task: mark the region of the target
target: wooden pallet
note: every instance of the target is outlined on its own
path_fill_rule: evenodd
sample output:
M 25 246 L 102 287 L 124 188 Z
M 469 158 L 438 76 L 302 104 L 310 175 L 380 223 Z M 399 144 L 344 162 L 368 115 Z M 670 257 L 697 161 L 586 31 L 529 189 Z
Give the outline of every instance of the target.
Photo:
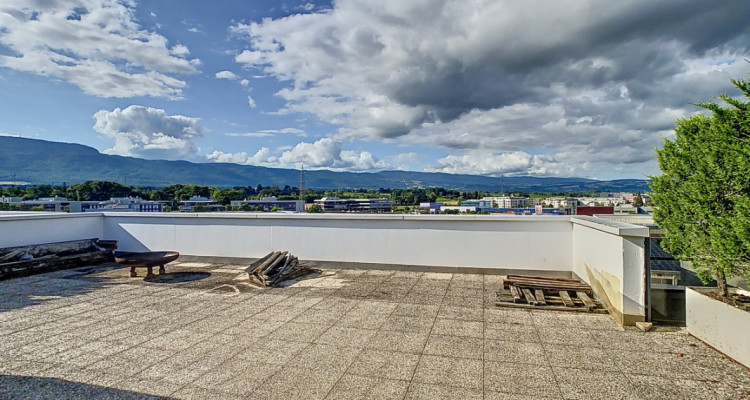
M 591 287 L 580 280 L 510 275 L 503 282 L 504 291 L 497 291 L 496 306 L 507 307 L 541 309 L 567 311 L 579 311 L 597 313 L 604 313 L 608 312 L 601 302 L 593 299 Z

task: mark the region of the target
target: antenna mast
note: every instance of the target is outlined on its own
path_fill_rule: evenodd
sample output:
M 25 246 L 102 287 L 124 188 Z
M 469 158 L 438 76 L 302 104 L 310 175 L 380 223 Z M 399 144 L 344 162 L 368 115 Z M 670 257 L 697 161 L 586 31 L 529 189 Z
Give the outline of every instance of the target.
M 304 196 L 306 181 L 306 173 L 304 169 L 304 165 L 302 163 L 300 167 L 299 178 L 299 199 L 304 201 Z

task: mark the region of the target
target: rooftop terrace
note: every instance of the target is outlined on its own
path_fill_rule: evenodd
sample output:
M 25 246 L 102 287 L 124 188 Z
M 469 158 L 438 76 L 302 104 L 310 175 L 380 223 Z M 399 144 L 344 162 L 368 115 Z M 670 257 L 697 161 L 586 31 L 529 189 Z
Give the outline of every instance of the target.
M 579 278 L 591 285 L 596 296 L 606 304 L 613 318 L 621 325 L 630 325 L 647 319 L 650 308 L 646 273 L 648 256 L 646 241 L 649 235 L 648 228 L 590 217 L 499 215 L 495 216 L 316 214 L 190 213 L 100 213 L 14 213 L 0 214 L 0 248 L 94 238 L 117 240 L 121 251 L 177 251 L 187 258 L 217 261 L 244 262 L 262 257 L 272 251 L 286 250 L 305 260 L 311 260 L 328 267 L 388 268 L 415 271 L 514 273 Z
M 283 289 L 252 289 L 247 284 L 242 265 L 183 262 L 169 265 L 167 277 L 150 281 L 128 277 L 128 270 L 113 264 L 62 271 L 0 282 L 0 397 L 18 399 L 112 398 L 245 399 L 346 399 L 361 398 L 384 399 L 580 399 L 750 398 L 750 371 L 677 329 L 645 333 L 622 328 L 608 315 L 496 308 L 494 301 L 502 277 L 494 275 L 376 270 L 330 269 Z

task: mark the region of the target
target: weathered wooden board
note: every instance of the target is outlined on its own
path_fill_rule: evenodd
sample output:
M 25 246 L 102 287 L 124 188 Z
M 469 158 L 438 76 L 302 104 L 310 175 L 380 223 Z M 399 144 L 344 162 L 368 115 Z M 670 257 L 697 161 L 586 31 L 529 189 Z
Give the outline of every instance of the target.
M 101 246 L 97 238 L 81 240 L 24 246 L 20 246 L 0 249 L 4 262 L 0 262 L 0 279 L 22 276 L 101 263 L 109 262 L 114 260 L 114 250 L 117 245 L 117 241 L 102 241 Z
M 525 309 L 548 310 L 557 311 L 582 312 L 587 312 L 601 314 L 608 314 L 607 309 L 597 308 L 589 310 L 583 307 L 569 307 L 548 305 L 543 307 L 520 303 L 500 302 L 496 302 L 496 306 L 500 307 L 517 308 Z
M 532 305 L 536 305 L 538 303 L 529 289 L 524 288 L 522 291 L 526 299 L 528 304 Z
M 576 293 L 578 298 L 584 303 L 585 307 L 589 308 L 590 309 L 596 308 L 597 306 L 587 294 L 583 292 L 579 291 L 577 292 Z
M 561 298 L 563 302 L 566 307 L 572 307 L 575 305 L 574 304 L 566 290 L 560 290 L 559 293 Z
M 538 304 L 542 305 L 546 305 L 546 299 L 543 290 L 539 289 L 536 289 L 534 292 Z
M 515 303 L 520 303 L 522 299 L 522 295 L 520 291 L 515 286 L 511 286 L 510 289 L 512 295 Z
M 579 280 L 566 279 L 560 278 L 532 277 L 527 277 L 515 275 L 508 275 L 503 282 L 504 287 L 515 286 L 522 288 L 549 289 L 581 291 L 590 292 L 591 288 L 589 285 Z

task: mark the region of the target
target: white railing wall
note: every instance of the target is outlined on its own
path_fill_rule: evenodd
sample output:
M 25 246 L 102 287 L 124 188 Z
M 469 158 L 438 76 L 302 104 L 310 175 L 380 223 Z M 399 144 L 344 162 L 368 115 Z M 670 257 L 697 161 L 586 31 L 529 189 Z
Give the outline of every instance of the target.
M 0 215 L 0 248 L 49 243 L 73 240 L 98 238 L 104 240 L 103 219 L 101 215 L 28 212 L 5 212 Z
M 569 271 L 573 261 L 572 250 L 572 227 L 568 217 L 488 216 L 369 215 L 327 214 L 135 214 L 121 215 L 106 213 L 104 224 L 106 235 L 120 240 L 120 248 L 127 251 L 175 250 L 185 255 L 244 258 L 259 258 L 271 251 L 280 250 L 290 251 L 301 259 L 356 263 L 390 264 L 450 267 L 473 267 L 551 271 Z

